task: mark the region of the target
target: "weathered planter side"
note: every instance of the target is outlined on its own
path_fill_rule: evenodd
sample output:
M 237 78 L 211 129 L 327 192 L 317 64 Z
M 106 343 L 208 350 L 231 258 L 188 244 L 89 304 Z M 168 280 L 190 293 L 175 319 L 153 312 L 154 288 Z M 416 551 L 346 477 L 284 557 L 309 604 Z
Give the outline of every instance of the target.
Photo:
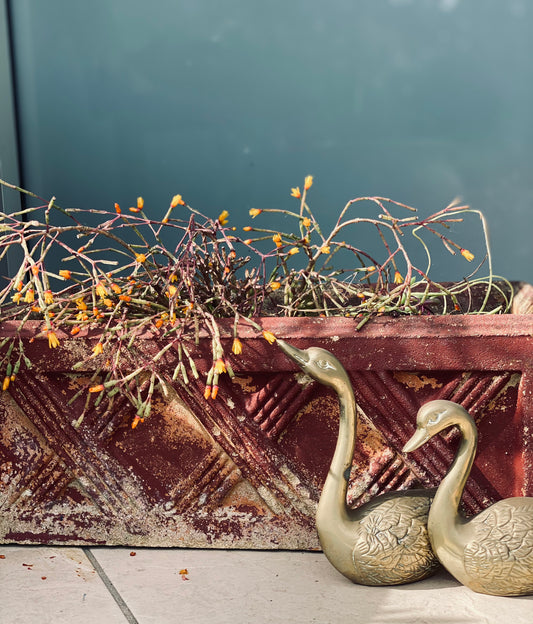
M 276 346 L 268 344 L 243 325 L 240 335 L 244 345 L 242 356 L 232 358 L 236 379 L 223 376 L 217 401 L 203 399 L 204 377 L 186 387 L 176 384 L 172 395 L 157 398 L 150 420 L 132 431 L 133 409 L 117 400 L 110 410 L 105 402 L 88 414 L 78 431 L 71 425 L 80 412 L 86 397 L 67 403 L 97 366 L 89 355 L 97 336 L 71 339 L 60 335 L 61 347 L 51 351 L 45 338 L 31 339 L 36 328 L 26 327 L 22 336 L 35 368 L 21 373 L 0 399 L 0 542 L 256 548 L 318 549 L 313 517 L 337 436 L 338 403 L 334 393 L 301 374 Z M 414 430 L 416 409 L 429 399 L 444 398 L 460 402 L 474 415 L 480 430 L 479 454 L 465 496 L 466 507 L 473 512 L 500 498 L 515 495 L 533 495 L 533 466 L 530 433 L 533 422 L 533 315 L 465 316 L 377 319 L 355 334 L 353 319 L 262 319 L 263 327 L 299 347 L 321 346 L 335 353 L 350 373 L 360 410 L 359 432 L 349 490 L 351 505 L 391 489 L 436 485 L 449 466 L 456 441 L 453 433 L 406 457 L 399 452 Z M 211 366 L 210 340 L 204 339 L 193 354 L 202 373 Z M 135 343 L 141 357 L 150 358 L 157 352 L 156 338 L 148 335 Z M 232 322 L 220 323 L 224 344 L 230 352 Z M 161 361 L 162 369 L 173 370 L 177 356 L 170 350 Z M 83 372 L 72 373 L 72 365 L 84 357 L 88 363 Z M 12 333 L 15 327 L 5 323 L 0 329 Z

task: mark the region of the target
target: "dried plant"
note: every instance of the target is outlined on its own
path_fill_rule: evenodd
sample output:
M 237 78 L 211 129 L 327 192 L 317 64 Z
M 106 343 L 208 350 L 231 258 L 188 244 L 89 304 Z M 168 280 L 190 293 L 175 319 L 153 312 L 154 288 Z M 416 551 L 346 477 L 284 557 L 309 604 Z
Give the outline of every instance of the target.
M 353 316 L 355 330 L 377 315 L 464 313 L 492 314 L 509 312 L 512 289 L 506 281 L 493 278 L 485 219 L 481 212 L 455 202 L 427 218 L 419 219 L 414 208 L 386 198 L 365 196 L 346 203 L 330 233 L 324 233 L 306 200 L 314 179 L 307 175 L 302 189 L 291 189 L 293 200 L 298 200 L 297 209 L 250 209 L 252 219 L 274 212 L 294 220 L 294 231 L 284 232 L 248 224 L 243 228 L 249 239 L 238 235 L 225 210 L 217 218 L 207 217 L 175 194 L 163 219 L 152 219 L 141 198 L 125 212 L 116 203 L 113 210 L 62 209 L 53 198 L 44 204 L 35 194 L 0 180 L 1 184 L 40 201 L 38 205 L 13 214 L 0 213 L 0 259 L 13 252 L 22 258 L 15 275 L 6 276 L 0 294 L 2 320 L 17 321 L 19 331 L 29 319 L 42 321 L 41 332 L 48 337 L 50 349 L 59 346 L 58 333 L 67 332 L 74 337 L 97 331 L 99 338 L 93 349 L 95 372 L 87 387 L 85 409 L 75 423 L 79 427 L 85 412 L 105 396 L 111 398 L 120 392 L 137 410 L 132 427 L 149 416 L 153 394 L 176 381 L 187 384 L 190 375 L 199 376 L 189 348 L 203 328 L 212 336 L 213 364 L 206 378 L 205 398 L 216 399 L 220 374 L 233 374 L 222 347 L 216 319 L 234 317 L 233 354 L 240 355 L 239 324 L 245 322 L 262 331 L 256 317 L 283 314 L 287 316 Z M 432 236 L 452 254 L 460 253 L 470 263 L 475 256 L 448 237 L 448 230 L 468 214 L 477 216 L 487 253 L 475 271 L 464 281 L 446 286 L 430 280 L 431 254 L 423 235 Z M 15 379 L 20 366 L 31 367 L 19 335 L 0 343 L 5 391 Z M 140 360 L 136 370 L 126 370 L 121 353 L 135 351 L 135 338 L 148 329 L 168 342 L 151 360 Z M 378 258 L 346 239 L 349 231 L 371 226 L 383 244 L 383 258 Z M 177 344 L 178 363 L 173 373 L 163 375 L 156 364 L 166 351 Z M 414 266 L 406 241 L 408 232 L 426 254 L 426 267 Z M 469 293 L 482 283 L 486 291 L 480 306 L 473 308 L 460 302 L 473 300 Z M 373 217 L 353 216 L 358 206 L 364 202 L 376 210 Z M 488 278 L 475 277 L 484 263 L 488 266 Z M 497 291 L 499 304 L 490 308 L 491 294 Z M 262 332 L 266 340 L 275 341 L 273 334 Z M 341 257 L 346 268 L 333 265 Z

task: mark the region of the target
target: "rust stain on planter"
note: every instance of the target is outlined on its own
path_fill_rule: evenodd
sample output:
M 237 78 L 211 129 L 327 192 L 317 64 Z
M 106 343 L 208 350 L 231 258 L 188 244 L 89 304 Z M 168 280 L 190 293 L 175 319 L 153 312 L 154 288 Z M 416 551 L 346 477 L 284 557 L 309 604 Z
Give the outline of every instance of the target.
M 243 327 L 240 337 L 244 345 L 242 357 L 231 359 L 237 377 L 232 382 L 224 375 L 217 401 L 203 399 L 203 378 L 211 363 L 210 340 L 201 340 L 193 354 L 203 377 L 185 388 L 177 384 L 168 397 L 158 396 L 149 421 L 132 431 L 133 409 L 119 399 L 110 411 L 105 401 L 87 415 L 78 431 L 72 425 L 86 398 L 82 396 L 68 406 L 83 380 L 91 377 L 90 340 L 62 338 L 60 348 L 50 351 L 44 339 L 26 343 L 35 366 L 31 373 L 25 372 L 0 397 L 0 542 L 256 548 L 318 549 L 313 517 L 337 438 L 338 410 L 336 394 L 306 377 L 276 348 Z M 359 428 L 347 500 L 354 506 L 384 491 L 437 484 L 450 464 L 458 437 L 452 432 L 433 441 L 432 445 L 407 457 L 399 451 L 414 430 L 416 410 L 429 399 L 444 398 L 460 402 L 475 416 L 480 432 L 479 453 L 465 495 L 466 508 L 474 512 L 500 497 L 533 494 L 532 426 L 533 410 L 533 316 L 520 315 L 503 317 L 469 317 L 378 319 L 356 334 L 351 319 L 262 319 L 263 326 L 299 347 L 318 345 L 333 351 L 349 371 L 359 409 Z M 147 357 L 158 350 L 157 337 L 146 335 L 135 347 Z M 221 322 L 222 338 L 229 354 L 232 336 L 232 322 Z M 87 359 L 87 369 L 75 375 L 70 368 L 77 359 Z M 176 356 L 170 349 L 160 363 L 172 371 Z

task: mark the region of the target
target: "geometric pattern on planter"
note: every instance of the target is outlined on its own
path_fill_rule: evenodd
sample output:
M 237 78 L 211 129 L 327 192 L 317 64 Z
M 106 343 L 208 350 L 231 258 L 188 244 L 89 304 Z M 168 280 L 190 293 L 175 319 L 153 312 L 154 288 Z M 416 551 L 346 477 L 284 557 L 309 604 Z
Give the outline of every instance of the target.
M 78 430 L 72 424 L 84 408 L 85 393 L 69 406 L 69 401 L 94 373 L 90 357 L 84 370 L 73 373 L 71 365 L 94 346 L 90 339 L 72 342 L 61 336 L 59 348 L 50 351 L 45 337 L 24 344 L 35 365 L 30 372 L 22 370 L 0 399 L 0 542 L 114 544 L 166 546 L 315 549 L 319 546 L 314 523 L 315 510 L 337 440 L 339 408 L 336 393 L 302 374 L 276 347 L 242 328 L 243 356 L 231 359 L 237 378 L 221 377 L 217 401 L 204 399 L 205 375 L 213 363 L 208 339 L 191 350 L 201 376 L 186 387 L 177 384 L 167 397 L 156 395 L 150 420 L 132 431 L 133 409 L 117 396 L 88 411 Z M 299 319 L 296 333 L 290 319 L 263 319 L 264 327 L 302 348 L 317 344 L 335 353 L 350 374 L 359 412 L 359 425 L 347 500 L 352 507 L 385 491 L 418 486 L 437 486 L 453 457 L 458 437 L 453 432 L 433 439 L 424 449 L 405 456 L 399 451 L 414 431 L 416 410 L 426 401 L 441 398 L 460 402 L 473 414 L 479 429 L 478 455 L 465 493 L 465 506 L 472 512 L 501 497 L 533 494 L 533 445 L 529 444 L 533 403 L 533 317 L 397 319 L 394 324 L 378 319 L 355 334 L 351 319 Z M 138 343 L 144 358 L 162 348 L 149 336 Z M 221 335 L 227 354 L 232 344 L 232 323 L 221 324 Z M 170 349 L 161 360 L 162 371 L 174 370 L 177 358 Z
M 484 448 L 484 457 L 479 456 L 465 490 L 462 503 L 468 512 L 476 513 L 501 497 L 509 494 L 506 490 L 506 471 L 512 471 L 518 446 L 514 446 L 514 439 L 505 439 L 505 432 L 516 410 L 517 397 L 520 375 L 509 373 L 500 374 L 486 371 L 452 372 L 434 371 L 429 375 L 419 372 L 361 371 L 352 376 L 356 398 L 365 415 L 382 434 L 395 454 L 396 466 L 379 478 L 395 478 L 394 488 L 398 488 L 400 477 L 408 461 L 410 469 L 408 486 L 434 487 L 438 484 L 451 464 L 459 437 L 458 432 L 454 430 L 434 440 L 430 449 L 413 455 L 399 463 L 400 452 L 413 426 L 414 416 L 422 404 L 433 399 L 446 399 L 462 404 L 476 420 L 481 442 L 490 428 L 491 449 Z M 493 451 L 496 446 L 499 460 L 495 468 Z M 398 420 L 398 414 L 403 412 L 406 418 Z

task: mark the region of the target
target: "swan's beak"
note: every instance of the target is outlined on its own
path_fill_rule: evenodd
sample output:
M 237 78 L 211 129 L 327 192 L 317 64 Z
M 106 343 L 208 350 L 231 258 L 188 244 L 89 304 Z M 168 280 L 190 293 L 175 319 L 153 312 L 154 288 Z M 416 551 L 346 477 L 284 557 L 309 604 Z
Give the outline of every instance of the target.
M 309 360 L 309 356 L 307 352 L 299 349 L 293 346 L 278 338 L 276 343 L 284 353 L 292 359 L 302 367 L 304 367 L 308 364 Z
M 431 436 L 425 428 L 418 428 L 415 432 L 405 445 L 402 450 L 403 453 L 408 453 L 413 451 L 417 449 L 429 440 Z

